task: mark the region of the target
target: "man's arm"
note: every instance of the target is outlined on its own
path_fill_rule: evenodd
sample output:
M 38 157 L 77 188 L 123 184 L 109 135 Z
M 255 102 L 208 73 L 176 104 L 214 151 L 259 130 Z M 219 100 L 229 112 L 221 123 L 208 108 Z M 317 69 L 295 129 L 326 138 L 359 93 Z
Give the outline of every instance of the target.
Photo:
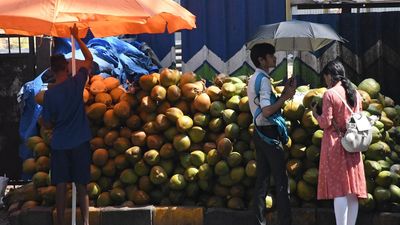
M 71 34 L 75 39 L 78 43 L 81 50 L 85 59 L 82 64 L 82 67 L 84 67 L 88 70 L 90 71 L 92 66 L 93 58 L 93 57 L 91 53 L 85 44 L 78 36 L 78 29 L 76 26 L 76 24 L 73 25 L 75 26 L 71 28 Z
M 85 60 L 83 60 L 75 59 L 76 67 L 76 71 L 78 72 L 80 68 L 84 67 L 85 68 L 86 68 L 85 64 L 86 66 Z M 72 60 L 68 60 L 69 71 L 72 71 Z
M 264 117 L 268 117 L 276 112 L 281 109 L 284 103 L 287 99 L 286 99 L 281 96 L 274 104 L 267 106 L 263 108 L 262 109 L 262 113 Z
M 262 108 L 262 113 L 264 117 L 268 117 L 276 112 L 281 109 L 285 101 L 290 98 L 295 94 L 297 84 L 296 80 L 291 81 L 290 79 L 286 84 L 283 92 L 281 96 L 274 104 L 266 106 Z
M 45 128 L 46 129 L 51 129 L 53 128 L 53 124 L 50 122 L 44 120 L 43 117 L 39 117 L 38 121 L 39 125 Z

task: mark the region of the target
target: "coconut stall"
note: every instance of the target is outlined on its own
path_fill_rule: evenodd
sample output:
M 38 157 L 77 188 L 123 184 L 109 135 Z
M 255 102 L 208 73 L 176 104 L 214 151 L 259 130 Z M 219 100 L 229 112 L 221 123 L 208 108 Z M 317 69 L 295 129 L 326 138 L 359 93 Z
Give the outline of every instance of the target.
M 90 142 L 92 152 L 91 181 L 87 186 L 92 206 L 98 207 L 113 206 L 125 206 L 129 207 L 146 205 L 167 206 L 196 206 L 209 208 L 218 207 L 242 210 L 246 210 L 251 202 L 256 173 L 255 153 L 251 137 L 254 131 L 246 91 L 246 76 L 234 77 L 217 76 L 212 85 L 208 87 L 191 72 L 182 74 L 176 70 L 164 69 L 160 72 L 142 76 L 139 82 L 140 88 L 136 94 L 127 93 L 120 85 L 119 81 L 112 77 L 94 76 L 87 84 L 84 93 L 87 115 L 90 120 L 93 138 Z M 400 157 L 400 135 L 399 131 L 400 115 L 400 108 L 391 98 L 380 94 L 380 84 L 372 79 L 367 79 L 358 84 L 358 90 L 363 98 L 363 113 L 376 115 L 381 118 L 374 125 L 372 145 L 363 155 L 368 188 L 368 199 L 360 200 L 360 208 L 364 211 L 399 211 L 400 195 Z M 327 88 L 309 89 L 306 85 L 297 88 L 297 97 L 286 102 L 283 111 L 290 134 L 290 139 L 285 148 L 287 160 L 292 206 L 309 208 L 326 206 L 328 202 L 316 201 L 316 194 L 320 146 L 323 133 L 310 110 L 311 102 L 317 102 L 320 106 L 322 97 Z M 26 144 L 33 151 L 34 157 L 23 162 L 23 171 L 33 175 L 32 182 L 9 193 L 6 199 L 10 212 L 16 209 L 37 206 L 54 206 L 55 187 L 49 185 L 51 155 L 49 147 L 52 132 L 42 127 L 39 136 L 30 137 Z M 266 197 L 267 207 L 273 209 L 275 205 L 273 191 Z M 278 86 L 274 89 L 278 95 L 283 87 Z M 36 100 L 41 103 L 40 94 Z

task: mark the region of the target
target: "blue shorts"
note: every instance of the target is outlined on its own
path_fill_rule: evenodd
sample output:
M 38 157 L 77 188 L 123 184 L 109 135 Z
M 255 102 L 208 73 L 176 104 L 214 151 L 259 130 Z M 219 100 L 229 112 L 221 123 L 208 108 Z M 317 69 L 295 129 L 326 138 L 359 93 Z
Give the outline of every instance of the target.
M 91 154 L 89 141 L 84 143 L 74 148 L 70 149 L 52 149 L 51 154 L 51 181 L 52 185 L 56 185 L 60 183 L 65 183 L 74 182 L 80 184 L 87 185 L 90 181 L 90 172 Z

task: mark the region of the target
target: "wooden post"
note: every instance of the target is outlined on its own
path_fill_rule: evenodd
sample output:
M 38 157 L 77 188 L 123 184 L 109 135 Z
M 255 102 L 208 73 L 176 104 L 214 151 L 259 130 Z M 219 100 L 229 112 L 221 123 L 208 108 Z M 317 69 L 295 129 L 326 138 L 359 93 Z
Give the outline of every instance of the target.
M 292 13 L 291 4 L 291 0 L 286 0 L 286 21 L 292 20 Z

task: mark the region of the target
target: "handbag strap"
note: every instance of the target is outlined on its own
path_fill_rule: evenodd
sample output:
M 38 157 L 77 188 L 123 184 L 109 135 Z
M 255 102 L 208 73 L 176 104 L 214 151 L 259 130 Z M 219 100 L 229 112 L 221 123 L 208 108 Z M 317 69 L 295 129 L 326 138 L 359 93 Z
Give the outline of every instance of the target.
M 353 116 L 354 113 L 352 109 L 350 107 L 337 91 L 333 89 L 331 89 L 341 100 L 349 110 Z M 343 138 L 343 135 L 339 128 L 338 128 L 337 124 L 333 119 L 332 122 L 335 129 L 341 138 L 342 136 Z
M 352 114 L 354 114 L 354 112 L 347 103 L 337 91 L 333 89 L 331 89 L 341 100 L 349 110 L 351 113 Z

